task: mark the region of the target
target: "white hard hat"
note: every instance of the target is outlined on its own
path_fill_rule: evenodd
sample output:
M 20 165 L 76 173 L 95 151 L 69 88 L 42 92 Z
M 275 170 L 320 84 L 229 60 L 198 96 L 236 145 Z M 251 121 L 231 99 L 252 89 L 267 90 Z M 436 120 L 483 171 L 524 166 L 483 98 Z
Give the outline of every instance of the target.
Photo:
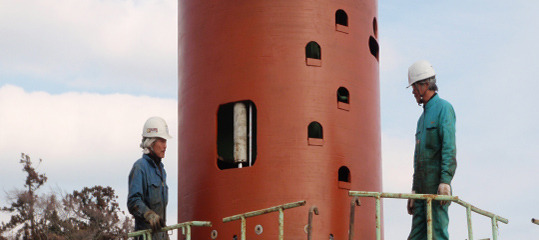
M 432 66 L 428 61 L 424 60 L 419 60 L 421 61 L 416 62 L 409 67 L 408 72 L 408 79 L 409 87 L 413 85 L 415 83 L 422 80 L 427 79 L 436 75 L 436 74 Z
M 163 119 L 159 117 L 150 117 L 145 123 L 143 129 L 142 136 L 151 138 L 152 137 L 157 137 L 165 139 L 169 139 L 173 138 L 169 134 L 168 126 L 164 119 Z

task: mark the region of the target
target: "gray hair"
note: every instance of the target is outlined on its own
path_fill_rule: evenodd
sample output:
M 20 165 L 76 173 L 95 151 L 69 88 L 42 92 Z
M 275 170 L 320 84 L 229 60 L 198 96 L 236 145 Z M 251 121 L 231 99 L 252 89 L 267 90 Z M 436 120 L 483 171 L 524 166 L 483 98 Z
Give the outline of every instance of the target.
M 147 137 L 143 137 L 140 146 L 143 150 L 144 155 L 145 154 L 149 154 L 151 152 L 149 151 L 154 149 L 152 147 L 156 139 L 155 137 L 149 138 Z
M 433 76 L 431 77 L 420 81 L 420 83 L 423 83 L 428 84 L 428 90 L 437 91 L 438 91 L 438 88 L 436 84 L 436 80 L 435 76 Z

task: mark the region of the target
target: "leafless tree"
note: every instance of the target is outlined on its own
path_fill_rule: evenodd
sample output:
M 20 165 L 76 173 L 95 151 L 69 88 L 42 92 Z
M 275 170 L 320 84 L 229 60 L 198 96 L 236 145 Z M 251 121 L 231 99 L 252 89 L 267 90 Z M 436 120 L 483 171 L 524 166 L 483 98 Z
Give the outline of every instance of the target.
M 38 194 L 37 190 L 48 180 L 45 174 L 39 174 L 33 166 L 30 157 L 23 153 L 20 162 L 23 166 L 23 171 L 28 175 L 23 189 L 15 189 L 6 193 L 10 206 L 0 208 L 1 211 L 11 214 L 10 222 L 0 224 L 0 240 L 16 239 L 31 240 L 43 239 L 52 240 L 90 239 L 95 240 L 100 240 L 124 238 L 134 228 L 132 219 L 120 210 L 114 190 L 110 187 L 95 186 L 91 188 L 85 187 L 80 191 L 74 191 L 70 194 L 63 194 L 58 191 L 45 194 Z
M 31 240 L 34 239 L 42 239 L 41 232 L 38 230 L 43 228 L 37 224 L 41 224 L 36 217 L 36 213 L 35 208 L 38 201 L 38 196 L 36 192 L 47 180 L 46 174 L 39 174 L 32 165 L 30 157 L 22 152 L 20 163 L 23 164 L 23 171 L 27 173 L 26 182 L 25 180 L 24 190 L 14 190 L 8 198 L 11 199 L 11 206 L 1 208 L 2 211 L 8 212 L 13 214 L 9 222 L 7 223 L 2 223 L 1 230 L 3 232 L 9 229 L 18 229 L 15 234 L 16 239 L 22 238 Z

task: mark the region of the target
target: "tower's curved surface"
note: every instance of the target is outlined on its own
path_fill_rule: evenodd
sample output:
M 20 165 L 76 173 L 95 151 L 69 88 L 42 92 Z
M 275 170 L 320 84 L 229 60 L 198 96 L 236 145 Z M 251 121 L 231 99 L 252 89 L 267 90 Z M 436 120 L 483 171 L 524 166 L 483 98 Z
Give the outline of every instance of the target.
M 313 220 L 313 239 L 347 239 L 350 204 L 349 190 L 382 191 L 378 49 L 377 36 L 377 0 L 259 0 L 255 1 L 239 0 L 180 0 L 179 5 L 179 140 L 178 221 L 212 221 L 214 227 L 193 229 L 194 239 L 210 239 L 210 231 L 217 230 L 217 239 L 233 239 L 234 235 L 240 236 L 240 222 L 223 223 L 222 219 L 229 216 L 305 199 L 308 206 L 285 210 L 284 239 L 307 239 L 304 231 L 310 206 L 316 205 L 321 213 Z M 247 219 L 247 239 L 277 239 L 278 229 L 277 213 Z M 356 209 L 355 239 L 375 239 L 374 201 L 366 201 Z M 262 225 L 264 231 L 259 235 L 254 231 L 255 225 Z

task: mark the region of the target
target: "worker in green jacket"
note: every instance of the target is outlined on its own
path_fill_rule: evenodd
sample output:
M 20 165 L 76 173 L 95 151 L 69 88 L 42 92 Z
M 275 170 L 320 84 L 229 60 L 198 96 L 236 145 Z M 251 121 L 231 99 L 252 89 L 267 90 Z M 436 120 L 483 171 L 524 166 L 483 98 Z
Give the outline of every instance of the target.
M 415 137 L 414 170 L 412 193 L 421 194 L 452 195 L 451 182 L 454 176 L 457 164 L 456 157 L 455 125 L 456 117 L 452 105 L 438 96 L 434 69 L 429 62 L 423 60 L 415 63 L 408 70 L 409 87 L 413 88 L 412 92 L 419 106 L 423 106 L 423 112 L 418 121 Z M 408 240 L 422 240 L 427 239 L 427 205 L 425 200 L 409 200 L 407 205 L 408 213 L 413 215 L 412 228 Z M 449 202 L 439 201 L 432 201 L 432 210 L 433 240 L 449 240 L 448 227 L 449 221 L 448 212 Z

